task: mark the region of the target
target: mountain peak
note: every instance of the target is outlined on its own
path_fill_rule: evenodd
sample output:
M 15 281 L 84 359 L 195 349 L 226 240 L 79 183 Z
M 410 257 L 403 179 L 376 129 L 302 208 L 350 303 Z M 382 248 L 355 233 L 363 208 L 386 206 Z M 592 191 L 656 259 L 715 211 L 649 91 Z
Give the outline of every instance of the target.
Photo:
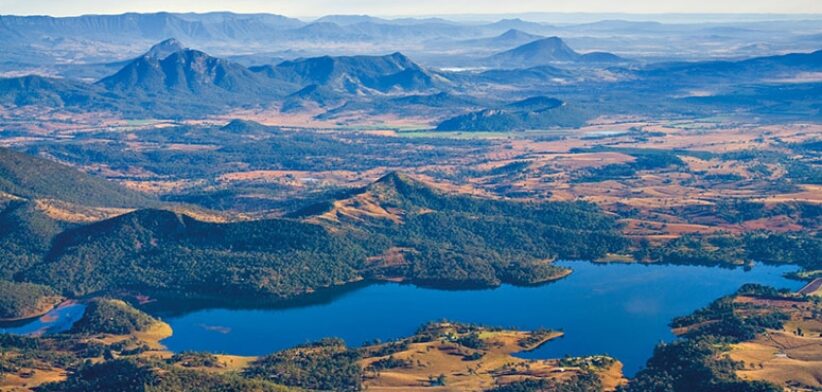
M 517 29 L 511 28 L 513 29 L 510 29 L 498 36 L 498 38 L 507 39 L 512 39 L 517 38 L 523 36 L 527 36 L 531 34 L 529 34 Z
M 144 55 L 144 56 L 157 59 L 163 59 L 174 53 L 185 50 L 185 46 L 175 38 L 170 38 L 156 44 L 149 49 Z
M 541 65 L 552 62 L 565 62 L 576 61 L 580 58 L 580 54 L 568 47 L 562 39 L 555 36 L 535 40 L 512 49 L 497 54 L 491 57 L 491 60 L 496 63 L 514 66 L 530 66 Z

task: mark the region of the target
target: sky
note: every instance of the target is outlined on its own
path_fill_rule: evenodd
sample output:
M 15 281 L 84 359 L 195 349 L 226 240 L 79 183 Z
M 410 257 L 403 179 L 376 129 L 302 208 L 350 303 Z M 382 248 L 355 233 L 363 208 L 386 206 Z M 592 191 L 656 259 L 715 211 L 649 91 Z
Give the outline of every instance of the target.
M 473 14 L 512 14 L 534 12 L 635 13 L 719 13 L 822 14 L 822 0 L 568 0 L 331 0 L 0 0 L 0 14 L 68 16 L 86 14 L 114 14 L 128 12 L 154 12 L 159 11 L 182 12 L 232 11 L 244 13 L 261 12 L 279 14 L 296 17 L 311 17 L 334 14 L 367 14 L 377 16 L 407 16 Z

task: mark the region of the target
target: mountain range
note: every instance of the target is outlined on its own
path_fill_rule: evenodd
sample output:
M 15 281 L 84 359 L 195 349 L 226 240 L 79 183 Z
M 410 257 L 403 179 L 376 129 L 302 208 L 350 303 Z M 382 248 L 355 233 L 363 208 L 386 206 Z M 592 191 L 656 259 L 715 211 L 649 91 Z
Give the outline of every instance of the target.
M 384 56 L 345 56 L 335 57 L 327 56 L 286 61 L 274 66 L 252 67 L 253 72 L 267 75 L 271 79 L 286 81 L 301 86 L 317 85 L 337 91 L 361 95 L 375 92 L 382 93 L 426 90 L 434 87 L 436 83 L 431 74 L 402 54 L 398 52 Z
M 158 118 L 198 117 L 228 112 L 237 108 L 277 108 L 286 112 L 309 110 L 322 112 L 317 116 L 332 118 L 346 110 L 373 112 L 377 109 L 400 115 L 423 114 L 444 126 L 460 129 L 473 125 L 487 127 L 504 115 L 512 129 L 533 126 L 569 126 L 580 123 L 577 116 L 558 116 L 564 120 L 553 122 L 543 115 L 529 116 L 520 111 L 511 119 L 512 109 L 498 104 L 548 94 L 576 104 L 561 109 L 579 109 L 582 102 L 593 99 L 589 91 L 600 91 L 603 96 L 633 92 L 630 98 L 610 99 L 607 105 L 590 102 L 584 105 L 596 115 L 612 112 L 622 115 L 642 107 L 635 103 L 657 102 L 662 98 L 672 114 L 711 110 L 711 101 L 671 97 L 678 92 L 687 98 L 688 91 L 696 89 L 716 90 L 728 97 L 741 96 L 732 90 L 755 83 L 772 83 L 822 71 L 821 51 L 729 61 L 658 63 L 646 65 L 632 63 L 608 53 L 596 52 L 581 54 L 572 49 L 559 37 L 550 37 L 537 40 L 490 57 L 488 61 L 500 68 L 477 71 L 451 71 L 426 68 L 398 52 L 389 55 L 331 56 L 301 58 L 272 65 L 246 66 L 187 47 L 174 39 L 163 40 L 138 57 L 124 63 L 118 71 L 93 83 L 35 75 L 0 79 L 0 104 L 10 107 L 35 106 L 63 107 L 81 111 L 94 110 L 111 111 L 127 117 Z M 766 94 L 765 90 L 747 88 L 744 98 L 764 105 L 746 107 L 730 98 L 723 101 L 723 110 L 774 110 L 764 107 L 765 97 L 750 96 Z M 438 97 L 407 104 L 395 98 L 414 97 Z M 787 107 L 803 95 L 783 95 Z M 440 122 L 445 116 L 455 121 Z M 518 123 L 527 117 L 529 125 Z M 467 116 L 458 119 L 460 111 Z M 511 36 L 522 36 L 516 31 Z

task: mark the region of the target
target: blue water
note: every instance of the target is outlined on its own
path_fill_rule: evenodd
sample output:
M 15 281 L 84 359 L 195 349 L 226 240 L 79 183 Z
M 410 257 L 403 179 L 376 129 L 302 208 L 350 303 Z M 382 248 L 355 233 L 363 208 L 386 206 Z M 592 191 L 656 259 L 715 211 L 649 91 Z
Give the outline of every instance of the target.
M 24 320 L 13 322 L 8 322 L 0 324 L 0 333 L 6 333 L 22 335 L 30 335 L 37 336 L 62 332 L 67 331 L 75 322 L 81 318 L 85 310 L 86 305 L 78 303 L 62 306 L 53 309 L 43 316 L 30 320 Z
M 575 271 L 570 276 L 557 282 L 536 287 L 503 286 L 495 289 L 475 291 L 447 291 L 397 284 L 373 284 L 342 293 L 323 303 L 264 310 L 206 309 L 166 318 L 175 334 L 162 342 L 173 351 L 195 350 L 244 355 L 262 355 L 325 337 L 340 337 L 355 346 L 377 338 L 386 340 L 410 335 L 423 323 L 442 319 L 524 329 L 547 328 L 564 330 L 565 337 L 548 343 L 537 350 L 519 355 L 529 358 L 554 358 L 570 355 L 610 354 L 623 362 L 626 375 L 631 376 L 643 366 L 657 343 L 674 339 L 667 325 L 674 317 L 688 314 L 720 297 L 735 292 L 743 283 L 757 283 L 797 290 L 803 283 L 783 278 L 784 273 L 794 271 L 795 267 L 757 266 L 751 270 L 696 266 L 617 264 L 602 265 L 585 262 L 561 262 Z

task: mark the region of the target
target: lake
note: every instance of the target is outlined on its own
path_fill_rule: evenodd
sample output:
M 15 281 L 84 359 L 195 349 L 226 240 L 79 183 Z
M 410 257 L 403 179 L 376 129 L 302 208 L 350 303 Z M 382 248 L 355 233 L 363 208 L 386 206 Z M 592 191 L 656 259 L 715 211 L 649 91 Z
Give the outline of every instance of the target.
M 64 332 L 70 329 L 74 322 L 81 319 L 87 305 L 70 301 L 59 306 L 42 316 L 32 319 L 0 323 L 0 333 L 6 333 L 36 336 Z
M 586 262 L 559 262 L 574 269 L 573 275 L 559 281 L 536 287 L 518 287 L 507 285 L 494 289 L 465 291 L 440 290 L 393 283 L 363 285 L 288 306 L 269 309 L 204 309 L 181 314 L 168 314 L 163 318 L 174 329 L 174 335 L 161 342 L 174 352 L 189 350 L 246 355 L 262 355 L 325 337 L 340 337 L 354 347 L 375 339 L 387 340 L 410 335 L 423 323 L 442 319 L 524 329 L 547 328 L 564 330 L 565 337 L 548 343 L 536 350 L 519 354 L 526 358 L 556 358 L 568 355 L 610 354 L 623 362 L 626 375 L 631 376 L 643 366 L 657 343 L 674 339 L 667 325 L 675 316 L 686 315 L 720 297 L 732 293 L 744 283 L 756 283 L 795 290 L 802 286 L 802 282 L 787 279 L 783 275 L 797 267 L 759 265 L 750 270 L 699 266 L 621 264 L 597 264 Z

